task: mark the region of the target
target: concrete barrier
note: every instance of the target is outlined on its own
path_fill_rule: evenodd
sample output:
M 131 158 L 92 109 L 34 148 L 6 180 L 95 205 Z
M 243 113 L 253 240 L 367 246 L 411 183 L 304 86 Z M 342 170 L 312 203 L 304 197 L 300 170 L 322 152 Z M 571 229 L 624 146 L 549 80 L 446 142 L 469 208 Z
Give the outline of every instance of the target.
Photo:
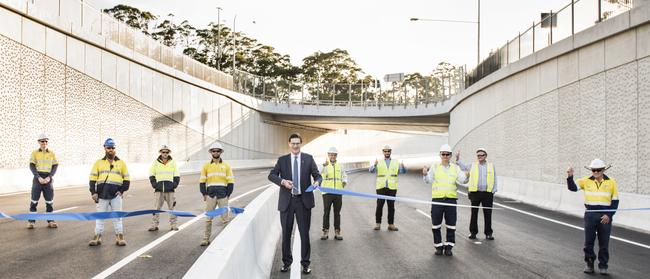
M 237 216 L 215 239 L 184 276 L 184 278 L 268 278 L 270 274 L 277 244 L 280 238 L 281 230 L 277 205 L 279 187 L 273 185 L 257 197 L 245 209 L 245 213 Z M 361 162 L 347 162 L 342 164 L 348 172 L 363 171 L 369 167 L 369 162 L 363 161 Z
M 566 185 L 562 184 L 551 183 L 535 181 L 499 176 L 497 181 L 499 182 L 497 196 L 516 200 L 546 209 L 557 211 L 571 215 L 580 216 L 584 215 L 584 200 L 582 191 L 574 192 L 568 191 Z M 617 212 L 614 218 L 614 225 L 644 232 L 650 232 L 650 220 L 648 211 L 623 211 Z M 619 197 L 620 201 L 619 208 L 631 208 L 648 207 L 650 204 L 650 196 L 619 192 Z
M 270 274 L 276 248 L 281 232 L 277 207 L 277 199 L 280 188 L 273 185 L 266 190 L 251 202 L 245 209 L 245 213 L 237 216 L 215 239 L 184 276 L 184 278 L 267 278 Z

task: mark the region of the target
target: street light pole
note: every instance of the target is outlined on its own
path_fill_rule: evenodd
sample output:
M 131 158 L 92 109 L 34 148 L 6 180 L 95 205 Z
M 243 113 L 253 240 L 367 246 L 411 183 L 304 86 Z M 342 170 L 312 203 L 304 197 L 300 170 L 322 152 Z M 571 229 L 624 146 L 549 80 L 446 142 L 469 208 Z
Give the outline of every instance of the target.
M 221 49 L 220 38 L 220 23 L 221 25 L 220 16 L 220 12 L 222 9 L 221 7 L 217 7 L 218 14 L 217 29 L 217 51 L 216 55 L 217 59 L 217 69 L 220 70 Z
M 236 22 L 237 15 L 235 14 L 233 21 L 232 40 L 233 38 L 233 58 L 232 56 L 233 62 L 233 75 L 236 69 L 236 53 L 237 49 L 235 32 Z
M 478 0 L 477 17 L 477 67 L 480 63 L 480 0 Z

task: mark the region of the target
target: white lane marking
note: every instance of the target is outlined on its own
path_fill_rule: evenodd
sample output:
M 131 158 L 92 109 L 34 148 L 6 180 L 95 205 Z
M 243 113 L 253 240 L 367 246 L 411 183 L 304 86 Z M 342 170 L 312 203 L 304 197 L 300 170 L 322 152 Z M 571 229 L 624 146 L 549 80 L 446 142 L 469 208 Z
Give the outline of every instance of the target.
M 477 244 L 479 245 L 483 243 L 479 241 L 477 241 L 472 243 Z
M 267 170 L 259 172 L 259 174 L 263 174 L 268 173 L 270 172 Z
M 492 204 L 517 212 L 533 217 L 537 218 L 554 223 L 572 228 L 579 230 L 584 231 L 584 228 L 570 224 L 560 221 L 539 215 L 522 210 L 507 206 L 500 203 L 495 202 Z M 636 242 L 615 236 L 610 236 L 610 238 L 614 239 L 630 244 L 644 248 L 650 249 L 650 245 L 648 245 Z M 467 194 L 459 191 L 460 194 L 467 196 Z
M 180 226 L 178 231 L 171 231 L 153 241 L 124 258 L 112 266 L 93 277 L 93 279 L 101 279 L 106 278 L 114 273 L 135 259 L 139 256 L 150 250 L 182 230 L 196 222 L 204 217 L 203 213 L 193 218 L 189 221 L 185 223 Z M 230 200 L 231 203 L 239 199 L 256 191 L 269 187 L 274 184 L 267 184 L 244 193 Z
M 299 231 L 297 227 L 297 225 L 294 231 L 294 238 L 292 250 L 292 254 L 294 258 L 301 258 L 301 240 Z M 302 269 L 301 264 L 299 260 L 294 260 L 292 263 L 290 273 L 290 278 L 295 279 L 301 278 L 301 271 Z
M 71 207 L 58 210 L 52 212 L 55 213 L 62 212 L 72 210 L 78 208 L 78 206 L 73 206 L 75 207 Z
M 429 218 L 431 218 L 431 216 L 425 212 L 419 209 L 416 209 L 417 212 Z

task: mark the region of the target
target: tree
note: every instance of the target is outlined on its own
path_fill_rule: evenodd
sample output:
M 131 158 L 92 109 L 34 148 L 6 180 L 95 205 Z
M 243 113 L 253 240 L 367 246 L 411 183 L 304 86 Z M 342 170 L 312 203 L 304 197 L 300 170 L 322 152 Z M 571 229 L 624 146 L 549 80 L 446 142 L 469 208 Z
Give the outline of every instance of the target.
M 105 9 L 102 11 L 108 14 L 134 28 L 140 30 L 147 35 L 150 34 L 149 26 L 150 22 L 156 19 L 157 17 L 151 13 L 146 11 L 142 11 L 134 7 L 119 4 L 109 9 Z
M 159 23 L 154 29 L 151 34 L 154 39 L 159 41 L 168 47 L 172 47 L 176 46 L 179 35 L 179 26 L 173 23 L 173 14 L 169 14 L 168 18 Z
M 356 62 L 351 58 L 348 52 L 337 48 L 329 52 L 317 52 L 303 59 L 302 72 L 304 81 L 311 90 L 313 99 L 318 98 L 324 100 L 348 101 L 352 92 L 351 85 L 357 82 L 360 76 L 363 72 Z M 361 92 L 359 92 L 355 98 L 354 99 L 360 98 Z

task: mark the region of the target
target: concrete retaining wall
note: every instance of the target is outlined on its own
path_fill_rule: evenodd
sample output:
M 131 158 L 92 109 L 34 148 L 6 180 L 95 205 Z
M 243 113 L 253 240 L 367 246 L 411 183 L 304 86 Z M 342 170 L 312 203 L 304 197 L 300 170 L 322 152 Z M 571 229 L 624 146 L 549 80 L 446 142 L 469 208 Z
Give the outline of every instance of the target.
M 644 5 L 608 20 L 503 68 L 470 87 L 453 99 L 456 103 L 450 113 L 449 142 L 459 149 L 464 160 L 475 160 L 475 148 L 486 147 L 490 161 L 495 163 L 498 175 L 505 178 L 499 187 L 506 194 L 526 202 L 548 208 L 581 207 L 583 203 L 579 195 L 565 193 L 566 168 L 570 165 L 576 169 L 576 178 L 591 174 L 583 167 L 596 157 L 614 165 L 607 173 L 617 180 L 621 197 L 621 207 L 647 206 L 650 193 L 650 101 L 650 15 L 650 5 Z M 627 217 L 627 213 L 617 217 L 618 224 L 645 230 L 650 229 L 650 219 Z

